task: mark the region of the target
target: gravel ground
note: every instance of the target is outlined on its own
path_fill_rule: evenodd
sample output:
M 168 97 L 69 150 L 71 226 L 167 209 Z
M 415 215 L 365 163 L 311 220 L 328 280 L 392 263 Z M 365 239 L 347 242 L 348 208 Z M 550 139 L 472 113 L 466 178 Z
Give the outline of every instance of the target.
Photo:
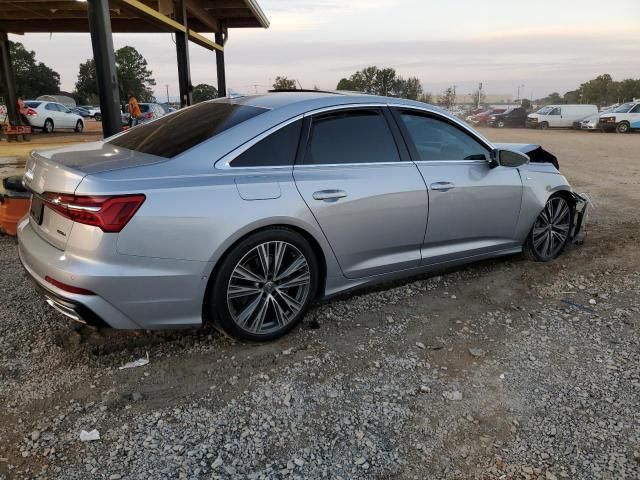
M 263 346 L 232 342 L 209 329 L 159 333 L 98 331 L 70 323 L 43 304 L 19 265 L 14 239 L 0 237 L 0 404 L 0 478 L 127 479 L 203 478 L 240 479 L 636 479 L 640 478 L 640 213 L 640 165 L 636 154 L 640 136 L 506 130 L 488 130 L 487 135 L 496 140 L 541 142 L 559 154 L 562 170 L 578 189 L 589 193 L 594 204 L 585 245 L 572 248 L 552 264 L 530 263 L 517 256 L 371 289 L 316 306 L 301 327 L 283 339 Z M 148 354 L 149 365 L 122 371 L 117 367 Z M 100 440 L 81 443 L 80 431 L 99 430 Z

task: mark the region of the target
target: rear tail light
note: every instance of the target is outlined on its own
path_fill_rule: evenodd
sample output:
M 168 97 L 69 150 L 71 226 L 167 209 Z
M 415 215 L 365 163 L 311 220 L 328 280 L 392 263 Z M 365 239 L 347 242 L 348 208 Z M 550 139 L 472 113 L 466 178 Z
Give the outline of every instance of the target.
M 69 285 L 59 281 L 47 275 L 44 280 L 60 289 L 70 293 L 85 295 L 97 295 L 93 292 L 82 288 Z
M 37 115 L 37 111 L 34 109 L 29 107 L 26 111 L 26 115 L 32 116 L 36 116 Z
M 140 194 L 117 196 L 80 196 L 47 192 L 44 196 L 45 205 L 75 222 L 99 227 L 105 232 L 120 232 L 131 219 L 145 200 L 145 196 Z
M 152 112 L 148 112 L 145 116 L 147 119 L 151 119 L 153 118 L 153 114 Z

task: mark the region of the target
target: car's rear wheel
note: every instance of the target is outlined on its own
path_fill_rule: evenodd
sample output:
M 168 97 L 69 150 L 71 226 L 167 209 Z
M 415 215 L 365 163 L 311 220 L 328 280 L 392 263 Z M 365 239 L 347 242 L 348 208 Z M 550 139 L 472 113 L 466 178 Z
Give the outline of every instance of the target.
M 101 114 L 95 114 L 94 116 L 94 120 L 99 121 L 101 121 Z
M 560 195 L 555 195 L 550 198 L 536 220 L 531 230 L 523 249 L 525 256 L 532 260 L 545 262 L 555 259 L 562 251 L 565 247 L 568 241 L 571 228 L 572 216 L 572 208 L 567 199 Z
M 48 133 L 52 133 L 54 128 L 54 125 L 52 120 L 50 119 L 46 119 L 42 128 L 43 132 Z
M 629 131 L 630 127 L 630 125 L 626 122 L 621 122 L 617 124 L 616 128 L 616 132 L 619 133 L 626 133 Z
M 80 120 L 78 120 L 76 124 L 75 131 L 76 132 L 81 133 L 83 130 L 84 126 L 82 121 Z
M 251 235 L 236 245 L 223 261 L 211 287 L 210 314 L 216 324 L 224 333 L 238 338 L 255 341 L 267 341 L 282 336 L 294 327 L 304 316 L 315 296 L 318 282 L 318 263 L 312 248 L 301 234 L 286 228 L 271 228 Z
M 548 129 L 549 125 L 548 122 L 541 122 L 538 127 L 539 129 L 544 130 Z

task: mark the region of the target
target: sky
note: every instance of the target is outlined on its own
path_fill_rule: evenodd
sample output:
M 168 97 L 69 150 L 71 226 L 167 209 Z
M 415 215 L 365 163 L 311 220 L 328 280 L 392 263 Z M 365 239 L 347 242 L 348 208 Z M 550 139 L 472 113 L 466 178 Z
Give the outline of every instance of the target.
M 335 89 L 338 81 L 367 66 L 392 67 L 403 77 L 418 76 L 426 92 L 437 94 L 455 84 L 459 93 L 469 93 L 482 81 L 486 93 L 517 95 L 518 85 L 526 97 L 540 98 L 555 90 L 561 94 L 602 73 L 610 73 L 615 80 L 640 77 L 640 0 L 468 0 L 258 0 L 270 21 L 269 29 L 231 29 L 225 51 L 228 87 L 240 93 L 265 92 L 278 74 L 299 80 L 303 88 Z M 10 37 L 36 52 L 36 57 L 61 74 L 61 90 L 73 91 L 79 64 L 92 56 L 89 34 L 27 34 Z M 114 34 L 114 48 L 132 45 L 146 58 L 157 82 L 155 93 L 159 100 L 166 100 L 166 84 L 172 99 L 178 95 L 175 45 L 170 34 Z M 190 52 L 192 83 L 216 83 L 215 53 L 191 43 Z

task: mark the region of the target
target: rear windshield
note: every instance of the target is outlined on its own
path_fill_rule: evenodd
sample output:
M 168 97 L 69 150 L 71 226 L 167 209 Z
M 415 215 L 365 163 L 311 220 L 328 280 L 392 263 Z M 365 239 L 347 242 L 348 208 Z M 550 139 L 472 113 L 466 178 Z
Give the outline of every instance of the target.
M 204 102 L 162 117 L 152 122 L 140 124 L 123 134 L 110 139 L 107 143 L 132 150 L 168 158 L 173 157 L 199 144 L 236 125 L 267 111 L 263 108 L 212 101 L 214 102 Z
M 150 105 L 148 104 L 139 104 L 139 105 L 141 112 L 148 112 L 150 108 Z
M 26 101 L 28 102 L 24 102 L 24 105 L 31 108 L 38 108 L 38 107 L 41 103 L 42 102 L 30 101 Z

